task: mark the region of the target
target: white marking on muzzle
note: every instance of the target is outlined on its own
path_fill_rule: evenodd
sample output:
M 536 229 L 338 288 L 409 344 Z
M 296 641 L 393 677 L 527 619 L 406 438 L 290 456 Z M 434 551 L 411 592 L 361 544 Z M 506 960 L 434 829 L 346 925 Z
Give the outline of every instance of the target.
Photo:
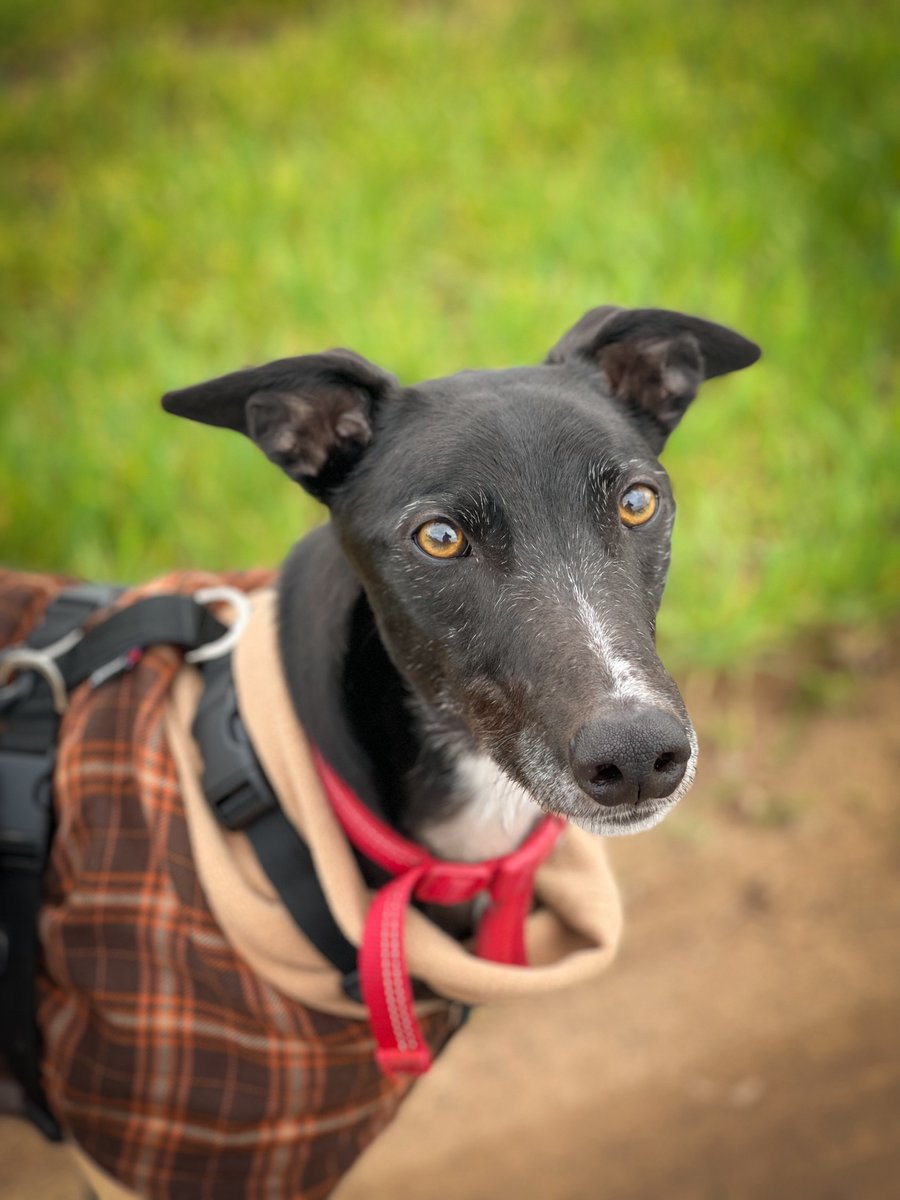
M 605 626 L 602 618 L 591 605 L 577 584 L 573 581 L 574 594 L 579 618 L 588 635 L 589 642 L 609 676 L 613 686 L 613 694 L 616 699 L 641 701 L 650 704 L 659 704 L 662 698 L 650 685 L 629 659 L 623 656 L 617 648 L 614 639 Z

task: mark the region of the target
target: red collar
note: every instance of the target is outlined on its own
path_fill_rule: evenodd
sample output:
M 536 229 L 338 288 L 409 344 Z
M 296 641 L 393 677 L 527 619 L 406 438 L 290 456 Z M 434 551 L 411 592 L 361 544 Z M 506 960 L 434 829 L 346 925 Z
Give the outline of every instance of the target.
M 413 898 L 436 905 L 452 905 L 473 899 L 480 891 L 489 891 L 491 901 L 478 925 L 474 948 L 477 956 L 510 965 L 525 966 L 524 922 L 532 903 L 534 875 L 553 848 L 566 823 L 555 815 L 544 818 L 520 847 L 508 855 L 473 863 L 449 861 L 435 857 L 422 847 L 406 839 L 375 816 L 314 749 L 315 765 L 330 803 L 349 841 L 366 856 L 394 877 L 376 892 L 367 914 L 358 960 L 361 988 L 377 1044 L 376 1059 L 384 1072 L 422 1074 L 431 1064 L 431 1055 L 414 1011 L 414 1000 L 405 951 L 405 910 Z

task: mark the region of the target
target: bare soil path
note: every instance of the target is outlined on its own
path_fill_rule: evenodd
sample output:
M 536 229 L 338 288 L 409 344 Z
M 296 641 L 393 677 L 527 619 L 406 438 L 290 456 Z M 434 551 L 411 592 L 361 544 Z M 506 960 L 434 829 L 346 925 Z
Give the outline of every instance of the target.
M 618 964 L 597 983 L 539 1002 L 477 1012 L 432 1073 L 418 1086 L 399 1118 L 338 1189 L 339 1200 L 764 1200 L 884 1200 L 900 1193 L 900 697 L 900 665 L 880 664 L 878 670 L 805 677 L 802 686 L 771 678 L 740 691 L 715 690 L 702 681 L 687 689 L 704 750 L 700 781 L 678 813 L 656 831 L 611 845 L 626 901 L 626 942 Z M 0 1121 L 0 1200 L 81 1200 L 63 1153 L 47 1148 L 21 1124 Z

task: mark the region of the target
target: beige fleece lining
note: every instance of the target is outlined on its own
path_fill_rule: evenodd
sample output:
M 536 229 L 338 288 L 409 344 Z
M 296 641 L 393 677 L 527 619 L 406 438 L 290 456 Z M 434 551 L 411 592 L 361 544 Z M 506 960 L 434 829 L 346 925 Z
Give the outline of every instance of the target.
M 542 906 L 526 920 L 527 968 L 480 960 L 415 909 L 406 914 L 407 954 L 410 973 L 442 996 L 472 1004 L 543 993 L 591 978 L 607 967 L 615 954 L 621 931 L 621 904 L 600 839 L 570 826 L 536 876 L 536 894 Z M 199 785 L 199 755 L 189 731 L 201 688 L 197 671 L 188 667 L 179 674 L 166 715 L 167 735 L 177 763 L 198 875 L 208 901 L 228 941 L 253 969 L 286 994 L 316 1009 L 342 1015 L 364 1017 L 366 1009 L 343 996 L 338 972 L 320 956 L 299 931 L 266 878 L 245 835 L 226 831 L 214 819 Z M 256 751 L 290 821 L 307 841 L 333 915 L 350 942 L 359 945 L 370 897 L 348 843 L 326 799 L 288 694 L 278 655 L 275 593 L 267 590 L 254 596 L 252 617 L 235 651 L 234 666 L 239 705 Z

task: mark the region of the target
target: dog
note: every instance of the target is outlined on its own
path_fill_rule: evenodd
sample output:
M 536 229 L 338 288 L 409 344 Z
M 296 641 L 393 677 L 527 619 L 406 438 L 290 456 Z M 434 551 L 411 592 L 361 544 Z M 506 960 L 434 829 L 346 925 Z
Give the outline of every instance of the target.
M 541 810 L 554 812 L 603 836 L 637 832 L 658 822 L 686 792 L 694 775 L 697 742 L 681 697 L 654 650 L 655 623 L 669 564 L 675 501 L 658 455 L 704 379 L 748 366 L 759 356 L 755 343 L 710 322 L 670 312 L 602 307 L 590 311 L 553 347 L 542 366 L 498 371 L 469 371 L 404 389 L 385 371 L 346 350 L 289 359 L 168 394 L 162 403 L 169 413 L 243 432 L 284 472 L 330 508 L 331 524 L 300 543 L 285 564 L 281 587 L 281 649 L 293 700 L 305 730 L 361 796 L 383 801 L 395 826 L 447 857 L 481 858 L 513 848 Z
M 168 413 L 245 434 L 273 463 L 329 509 L 330 521 L 297 543 L 277 582 L 277 628 L 272 645 L 292 713 L 328 773 L 429 861 L 474 864 L 514 857 L 548 819 L 603 837 L 640 832 L 661 821 L 690 788 L 697 762 L 697 740 L 680 693 L 655 652 L 655 624 L 669 565 L 675 503 L 658 454 L 706 379 L 750 366 L 761 353 L 754 343 L 721 325 L 664 309 L 593 308 L 556 343 L 540 366 L 464 372 L 410 386 L 350 350 L 338 350 L 286 359 L 167 393 L 162 404 Z M 484 912 L 483 896 L 439 901 L 417 892 L 428 920 L 456 940 L 469 938 Z M 148 1174 L 125 1173 L 124 1182 L 156 1197 L 195 1196 L 212 1178 L 201 1164 L 193 1181 L 151 1187 Z M 277 1194 L 325 1195 L 336 1181 L 333 1174 L 295 1184 Z M 238 1191 L 216 1181 L 215 1196 L 274 1194 L 242 1182 Z M 267 737 L 264 719 L 248 723 L 252 739 Z M 371 887 L 384 881 L 368 864 L 362 866 Z M 116 1153 L 102 1161 L 115 1174 Z

